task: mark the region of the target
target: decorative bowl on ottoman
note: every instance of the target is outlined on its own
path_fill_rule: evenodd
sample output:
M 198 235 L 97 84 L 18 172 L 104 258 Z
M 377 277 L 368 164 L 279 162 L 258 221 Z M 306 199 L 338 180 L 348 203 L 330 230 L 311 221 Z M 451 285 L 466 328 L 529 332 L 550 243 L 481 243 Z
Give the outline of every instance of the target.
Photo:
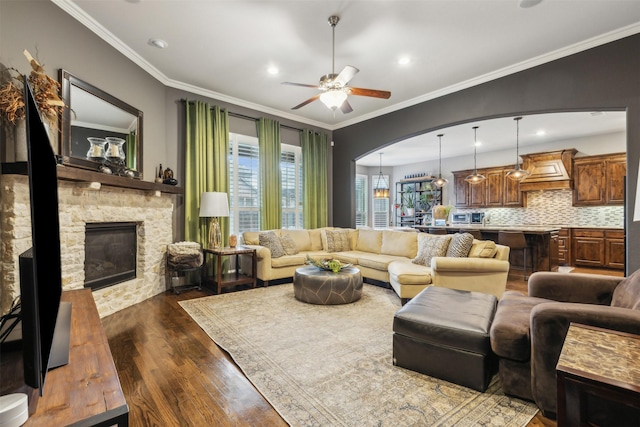
M 306 259 L 305 264 L 313 266 L 324 270 L 328 270 L 333 271 L 335 274 L 345 268 L 349 268 L 353 265 L 349 263 L 343 263 L 337 259 L 331 258 L 326 258 L 318 260 L 312 258 L 307 255 Z

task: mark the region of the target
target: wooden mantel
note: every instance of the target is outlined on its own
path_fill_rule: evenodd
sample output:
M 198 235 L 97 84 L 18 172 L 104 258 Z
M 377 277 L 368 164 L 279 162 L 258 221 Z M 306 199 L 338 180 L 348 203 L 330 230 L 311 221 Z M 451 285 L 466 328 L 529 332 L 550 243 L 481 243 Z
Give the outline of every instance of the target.
M 61 165 L 59 165 L 57 171 L 58 179 L 61 180 L 91 183 L 96 182 L 106 186 L 133 189 L 147 191 L 159 191 L 164 193 L 177 194 L 184 194 L 184 187 L 163 184 L 113 175 L 106 174 L 96 171 Z M 2 174 L 27 174 L 27 162 L 17 162 L 15 163 L 2 163 Z

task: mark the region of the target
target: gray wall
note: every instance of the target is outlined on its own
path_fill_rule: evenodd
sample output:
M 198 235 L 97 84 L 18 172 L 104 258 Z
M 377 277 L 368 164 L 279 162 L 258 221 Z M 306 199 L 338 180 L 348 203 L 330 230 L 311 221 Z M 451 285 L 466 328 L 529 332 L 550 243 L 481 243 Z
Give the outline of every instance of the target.
M 464 123 L 480 119 L 550 111 L 603 110 L 627 110 L 627 153 L 628 171 L 626 208 L 627 248 L 627 265 L 630 272 L 640 268 L 640 246 L 632 243 L 640 241 L 640 223 L 631 222 L 634 206 L 640 154 L 640 57 L 640 34 L 620 40 L 464 90 L 334 131 L 334 226 L 353 226 L 355 221 L 354 192 L 355 160 L 364 155 L 410 136 L 456 124 Z
M 299 129 L 308 128 L 326 133 L 331 137 L 331 131 L 314 127 L 213 99 L 166 87 L 153 77 L 51 2 L 47 1 L 10 1 L 0 0 L 0 63 L 6 67 L 13 67 L 24 73 L 30 72 L 30 67 L 22 52 L 26 49 L 44 65 L 48 75 L 57 79 L 59 69 L 63 69 L 144 112 L 143 133 L 143 162 L 144 180 L 153 181 L 156 169 L 160 163 L 173 169 L 180 183 L 184 183 L 183 156 L 184 147 L 181 99 L 197 99 L 226 108 L 232 112 L 256 118 L 266 117 L 278 120 L 282 124 Z M 230 119 L 231 131 L 246 134 L 255 133 L 255 122 L 243 119 Z M 173 233 L 176 240 L 180 240 L 183 235 L 182 196 L 176 197 L 176 228 Z M 298 145 L 297 131 L 284 128 L 281 133 L 284 143 Z M 332 181 L 330 184 L 330 216 L 332 211 L 331 198 Z
M 153 171 L 159 163 L 165 163 L 167 156 L 167 140 L 163 125 L 165 118 L 165 87 L 151 76 L 52 3 L 47 1 L 0 1 L 0 63 L 8 67 L 13 67 L 24 73 L 30 72 L 31 68 L 22 52 L 26 49 L 44 65 L 48 75 L 57 79 L 59 69 L 64 69 L 140 110 L 144 112 L 143 135 L 144 140 L 143 157 L 143 168 L 146 180 L 153 180 Z

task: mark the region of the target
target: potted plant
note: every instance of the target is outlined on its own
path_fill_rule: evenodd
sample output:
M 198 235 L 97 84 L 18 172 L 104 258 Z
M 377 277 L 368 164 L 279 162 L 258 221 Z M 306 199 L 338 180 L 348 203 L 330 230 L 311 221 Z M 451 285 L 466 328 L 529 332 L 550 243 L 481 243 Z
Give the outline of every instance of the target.
M 415 213 L 415 197 L 413 193 L 405 193 L 403 196 L 403 204 L 407 212 L 408 217 L 409 216 L 413 216 Z
M 429 211 L 430 209 L 429 208 L 434 199 L 434 195 L 431 193 L 425 192 L 427 193 L 423 193 L 420 195 L 420 199 L 421 209 L 424 211 Z
M 7 134 L 13 136 L 16 161 L 26 161 L 26 131 L 24 127 L 25 109 L 23 80 L 24 76 L 16 68 L 5 68 L 0 79 L 0 119 L 3 123 Z M 42 65 L 25 50 L 24 54 L 30 64 L 32 69 L 28 77 L 28 81 L 33 92 L 39 111 L 51 130 L 57 130 L 59 116 L 64 108 L 64 103 L 59 97 L 60 84 L 55 80 L 47 75 Z

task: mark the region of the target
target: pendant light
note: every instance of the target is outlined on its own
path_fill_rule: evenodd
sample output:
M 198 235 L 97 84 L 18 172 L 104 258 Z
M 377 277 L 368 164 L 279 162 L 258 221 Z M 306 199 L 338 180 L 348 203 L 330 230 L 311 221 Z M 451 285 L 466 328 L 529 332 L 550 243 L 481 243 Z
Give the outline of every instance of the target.
M 516 160 L 514 169 L 511 170 L 505 175 L 509 178 L 515 181 L 520 181 L 530 175 L 530 174 L 527 170 L 521 169 L 520 165 L 519 148 L 519 122 L 523 117 L 517 117 L 513 119 L 516 121 L 517 132 L 516 130 Z
M 440 134 L 436 136 L 439 138 L 439 172 L 438 177 L 437 179 L 433 181 L 433 183 L 437 188 L 441 188 L 445 186 L 448 182 L 449 181 L 441 177 L 441 161 L 442 157 L 441 150 L 441 139 L 444 135 L 445 134 Z
M 386 182 L 382 173 L 382 151 L 380 154 L 380 169 L 378 178 L 376 182 L 376 185 L 374 189 L 374 198 L 378 199 L 381 198 L 389 198 L 389 191 L 388 186 Z
M 464 180 L 473 185 L 480 183 L 485 181 L 486 177 L 478 173 L 477 168 L 477 132 L 478 126 L 473 126 L 474 134 L 474 169 L 472 174 L 467 176 Z

